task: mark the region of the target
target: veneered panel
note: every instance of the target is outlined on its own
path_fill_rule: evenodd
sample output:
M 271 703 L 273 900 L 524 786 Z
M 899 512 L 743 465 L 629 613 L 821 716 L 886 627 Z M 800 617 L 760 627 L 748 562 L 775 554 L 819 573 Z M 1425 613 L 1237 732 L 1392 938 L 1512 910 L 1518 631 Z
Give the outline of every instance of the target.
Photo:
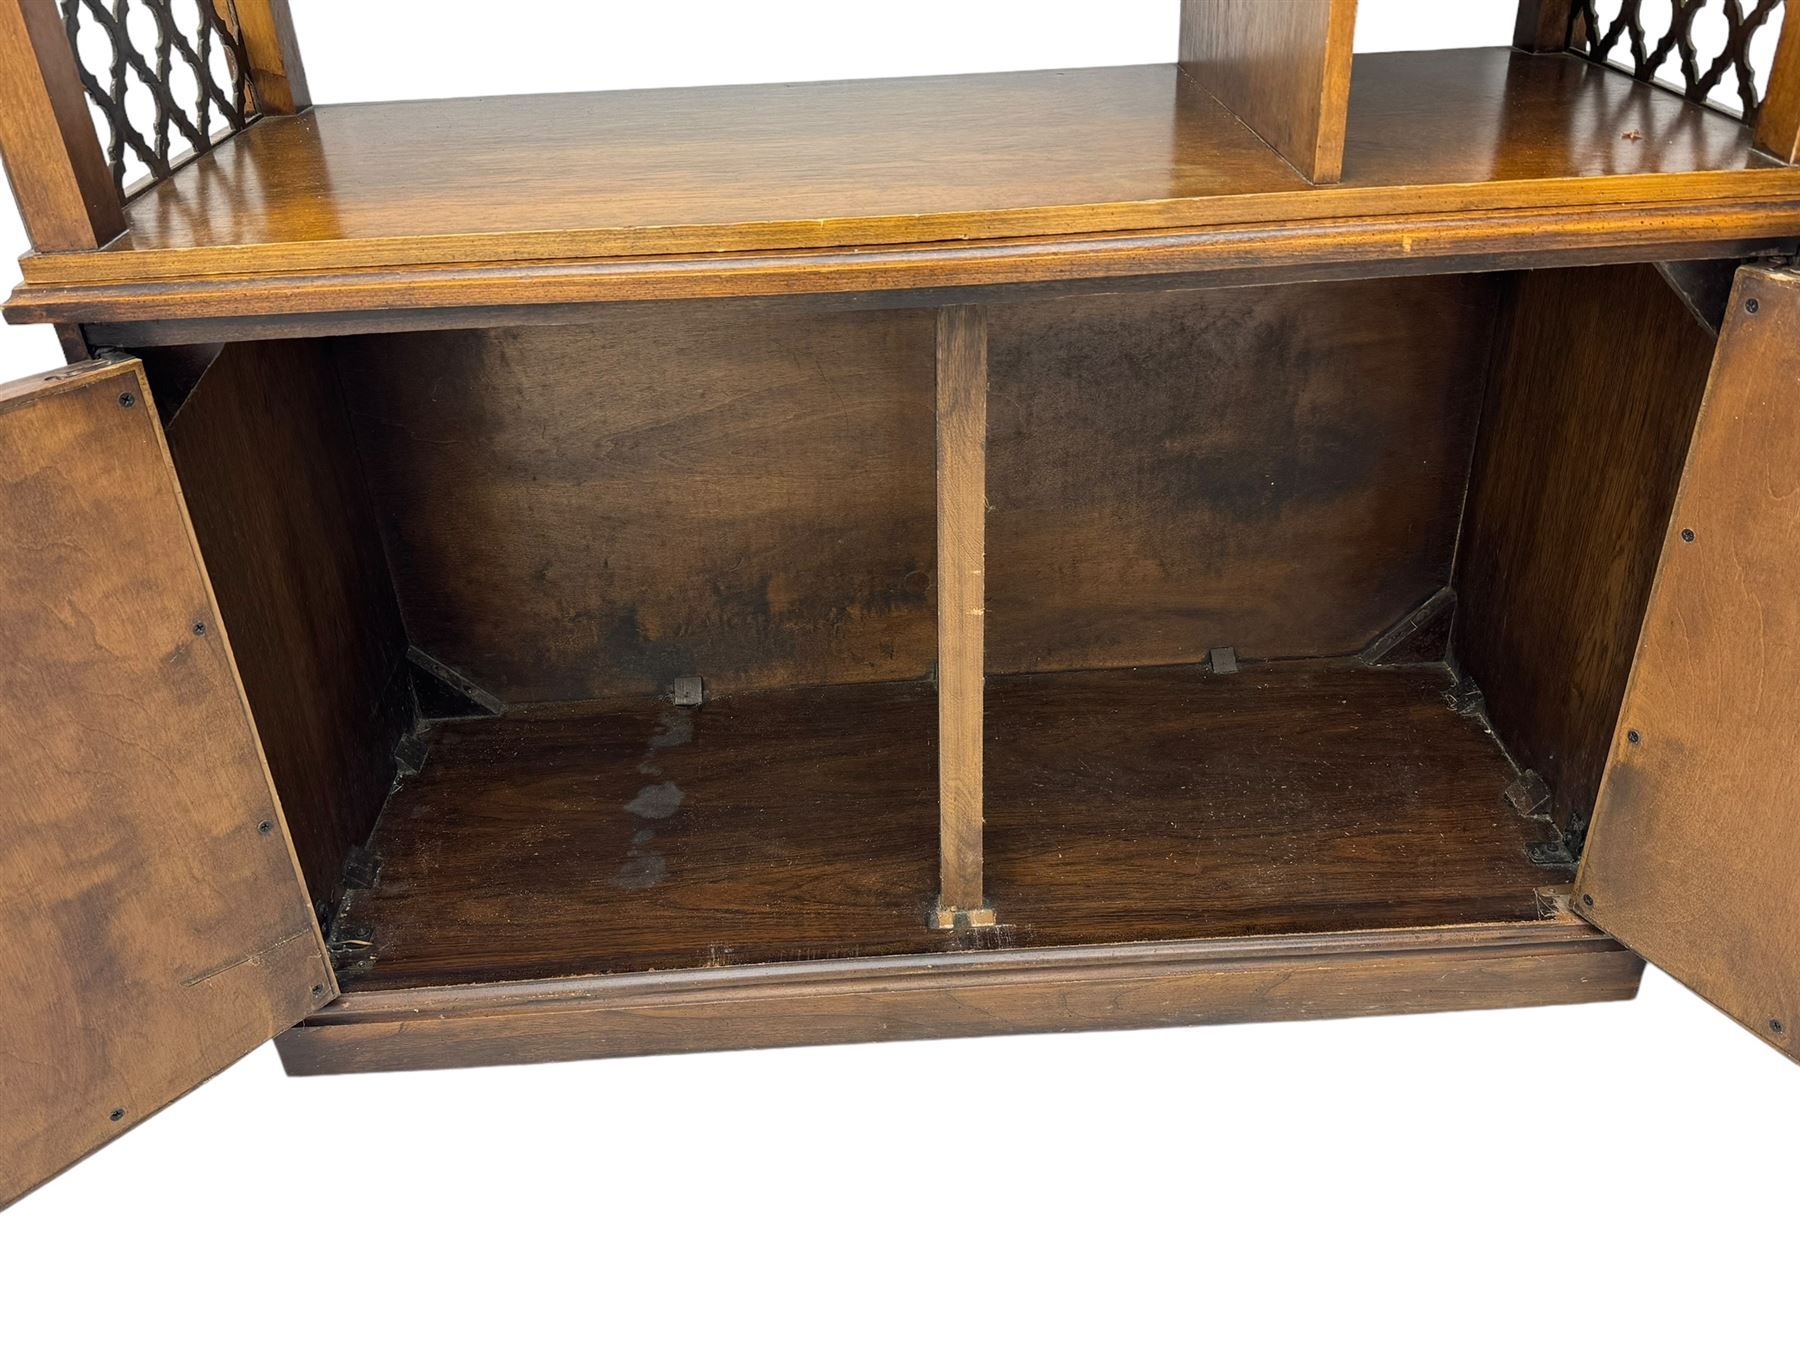
M 1800 700 L 1800 368 L 1800 281 L 1791 274 L 1748 268 L 1739 274 L 1663 549 L 1604 779 L 1587 855 L 1576 886 L 1582 913 L 1792 1057 L 1800 1048 Z
M 0 1204 L 9 1201 L 138 1122 L 327 1000 L 336 991 L 263 764 L 145 384 L 137 362 L 97 363 L 0 388 L 0 633 L 9 657 L 0 667 Z

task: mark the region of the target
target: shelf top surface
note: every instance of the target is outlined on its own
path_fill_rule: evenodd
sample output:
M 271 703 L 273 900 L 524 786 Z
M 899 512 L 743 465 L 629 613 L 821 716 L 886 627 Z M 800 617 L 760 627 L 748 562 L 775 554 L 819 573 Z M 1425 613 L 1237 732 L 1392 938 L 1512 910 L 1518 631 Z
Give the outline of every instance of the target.
M 68 284 L 549 260 L 656 257 L 999 240 L 1588 205 L 1800 198 L 1800 172 L 1757 152 L 1743 123 L 1577 58 L 1472 50 L 1359 55 L 1354 68 L 1343 182 L 1315 188 L 1174 64 L 847 82 L 567 94 L 331 106 L 259 122 L 129 203 L 127 232 L 104 251 L 26 256 L 27 284 Z

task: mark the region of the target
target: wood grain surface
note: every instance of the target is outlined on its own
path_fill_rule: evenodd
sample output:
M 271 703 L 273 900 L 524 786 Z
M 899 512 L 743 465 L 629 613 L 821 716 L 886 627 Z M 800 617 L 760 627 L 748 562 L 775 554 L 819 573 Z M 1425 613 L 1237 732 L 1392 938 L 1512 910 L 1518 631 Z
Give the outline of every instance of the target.
M 14 315 L 88 320 L 355 307 L 862 289 L 1231 265 L 1290 252 L 1302 259 L 1508 249 L 1522 253 L 1614 241 L 1736 236 L 1744 207 L 1768 202 L 1791 228 L 1797 171 L 1755 151 L 1743 124 L 1580 59 L 1482 51 L 1367 54 L 1354 71 L 1342 184 L 1314 189 L 1174 65 L 871 82 L 354 105 L 265 120 L 132 204 L 129 234 L 109 250 L 29 255 Z M 1201 232 L 1201 241 L 1110 244 L 1086 235 Z M 925 245 L 919 255 L 861 256 L 847 251 Z M 767 250 L 818 250 L 801 256 L 758 257 Z M 1502 212 L 1496 219 L 1454 219 L 1463 212 Z
M 1661 545 L 1712 359 L 1713 339 L 1654 268 L 1639 267 L 1532 273 L 1509 281 L 1458 561 L 1455 648 L 1461 662 L 1481 686 L 1495 727 L 1510 751 L 1551 785 L 1558 823 L 1590 822 L 1612 731 L 1629 672 Z
M 665 692 L 676 677 L 701 676 L 717 694 L 773 685 L 924 678 L 934 663 L 934 315 L 925 311 L 853 313 L 806 319 L 688 306 L 613 316 L 581 327 L 423 334 L 352 341 L 338 353 L 347 399 L 376 497 L 410 640 L 508 704 L 584 699 L 635 700 Z
M 983 708 L 984 704 L 988 406 L 989 382 L 987 318 L 981 308 L 946 306 L 938 315 L 936 404 L 937 486 L 937 590 L 938 790 L 940 825 L 940 881 L 937 922 L 946 928 L 975 917 L 992 921 L 983 898 Z
M 1182 0 L 1179 58 L 1182 68 L 1315 184 L 1335 183 L 1341 174 L 1351 76 L 1356 0 L 1289 0 L 1278 5 L 1259 0 Z
M 168 441 L 256 723 L 314 902 L 328 913 L 348 850 L 366 840 L 393 780 L 392 748 L 414 721 L 405 663 L 407 644 L 372 510 L 329 356 L 318 343 L 234 343 L 208 368 L 169 424 Z
M 1467 276 L 1089 298 L 992 307 L 988 631 L 990 670 L 1012 672 L 1197 662 L 1222 645 L 1253 659 L 1354 654 L 1448 582 L 1487 369 L 1497 283 Z
M 995 1034 L 1114 1029 L 1525 1006 L 1632 998 L 1643 962 L 1588 926 L 1565 916 L 1542 921 L 1265 939 L 1232 939 L 1065 950 L 1040 949 L 541 981 L 351 994 L 277 1040 L 288 1072 L 301 1074 L 519 1063 L 643 1054 Z
M 1748 268 L 1740 272 L 1664 544 L 1630 682 L 1609 755 L 1591 840 L 1577 886 L 1580 911 L 1791 1057 L 1800 1058 L 1800 716 L 1800 455 L 1800 376 L 1793 357 L 1800 340 L 1800 280 L 1790 273 Z
M 986 727 L 986 886 L 1004 926 L 983 932 L 933 933 L 927 922 L 937 884 L 935 697 L 924 683 L 746 694 L 691 710 L 666 707 L 606 714 L 579 705 L 435 728 L 425 769 L 393 796 L 372 841 L 382 868 L 377 886 L 353 896 L 339 927 L 372 942 L 373 969 L 345 976 L 348 986 L 379 988 L 957 950 L 962 944 L 1057 945 L 1534 919 L 1537 888 L 1570 880 L 1570 873 L 1528 864 L 1527 843 L 1549 837 L 1548 826 L 1518 819 L 1502 800 L 1512 774 L 1490 736 L 1446 706 L 1443 668 L 1387 669 L 1295 662 L 1215 678 L 1193 669 L 989 679 Z
M 0 1204 L 6 1203 L 136 1124 L 333 996 L 334 984 L 201 565 L 140 366 L 122 361 L 93 364 L 0 387 L 0 630 L 8 655 L 0 670 L 0 1138 Z

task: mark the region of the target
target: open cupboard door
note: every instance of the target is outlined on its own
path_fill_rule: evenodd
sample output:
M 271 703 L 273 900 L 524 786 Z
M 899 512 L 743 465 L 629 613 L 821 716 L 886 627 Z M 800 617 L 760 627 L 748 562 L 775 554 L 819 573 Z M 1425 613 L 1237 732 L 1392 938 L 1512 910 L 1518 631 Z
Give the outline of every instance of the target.
M 0 834 L 0 1208 L 122 1132 L 332 998 L 336 991 L 140 364 L 98 361 L 0 387 Z
M 1800 1059 L 1800 274 L 1746 267 L 1738 274 L 1668 532 L 1575 892 L 1581 913 L 1789 1055 Z

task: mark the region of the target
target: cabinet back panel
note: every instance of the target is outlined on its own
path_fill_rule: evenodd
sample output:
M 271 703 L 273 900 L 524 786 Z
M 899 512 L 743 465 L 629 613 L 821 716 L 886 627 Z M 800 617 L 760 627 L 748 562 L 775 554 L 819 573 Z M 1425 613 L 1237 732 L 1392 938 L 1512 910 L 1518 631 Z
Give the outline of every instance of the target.
M 1495 278 L 1441 277 L 1103 297 L 995 308 L 990 317 L 989 664 L 994 671 L 1023 672 L 1189 662 L 1225 645 L 1252 659 L 1354 654 L 1448 581 L 1490 344 Z
M 351 413 L 378 501 L 410 641 L 510 705 L 577 700 L 629 701 L 664 690 L 676 676 L 702 675 L 714 691 L 923 678 L 935 662 L 934 317 L 928 310 L 793 314 L 686 304 L 578 325 L 343 338 L 337 346 Z M 989 670 L 1008 673 L 1190 662 L 1225 644 L 1254 659 L 1353 654 L 1448 581 L 1489 350 L 1495 279 L 1448 277 L 1098 297 L 991 307 L 988 558 Z
M 1711 364 L 1714 339 L 1652 266 L 1523 273 L 1508 281 L 1458 564 L 1455 648 L 1464 667 L 1481 684 L 1495 729 L 1523 766 L 1537 770 L 1552 789 L 1558 823 L 1591 817 L 1666 528 Z
M 718 694 L 761 687 L 923 678 L 934 653 L 934 316 L 926 310 L 797 316 L 674 305 L 569 327 L 425 333 L 346 340 L 339 350 L 347 395 L 386 528 L 395 579 L 412 642 L 507 703 L 635 698 L 661 691 L 677 676 L 701 675 Z

